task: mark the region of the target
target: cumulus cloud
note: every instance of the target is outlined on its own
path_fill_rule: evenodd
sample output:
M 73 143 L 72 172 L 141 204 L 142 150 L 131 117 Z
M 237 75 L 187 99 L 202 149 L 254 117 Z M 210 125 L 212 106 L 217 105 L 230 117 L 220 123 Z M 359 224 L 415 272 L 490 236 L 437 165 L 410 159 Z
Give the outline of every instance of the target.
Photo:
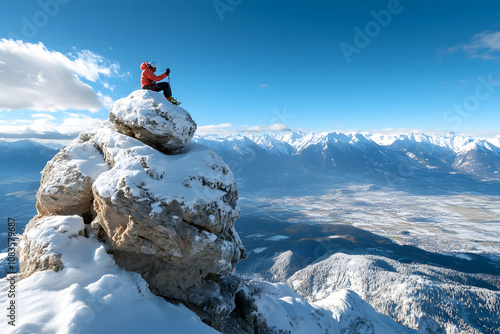
M 225 135 L 233 133 L 252 133 L 275 132 L 282 132 L 293 131 L 283 124 L 274 124 L 267 126 L 244 126 L 236 128 L 230 123 L 224 123 L 224 124 L 201 126 L 199 126 L 196 133 L 201 136 L 218 135 Z
M 213 125 L 199 126 L 197 129 L 196 133 L 201 136 L 214 135 L 221 135 L 225 134 L 230 133 L 233 126 L 231 123 L 222 123 L 224 124 Z
M 85 115 L 81 115 L 78 117 L 73 117 L 65 118 L 62 124 L 56 128 L 61 134 L 73 134 L 78 135 L 80 132 L 92 129 L 102 124 L 102 120 L 94 118 Z
M 289 127 L 284 124 L 277 124 L 279 123 L 268 126 L 255 126 L 247 127 L 247 128 L 242 131 L 244 132 L 285 132 L 292 131 Z
M 65 118 L 61 124 L 56 124 L 50 119 L 43 116 L 45 114 L 35 114 L 31 116 L 37 115 L 42 117 L 35 117 L 35 120 L 17 120 L 6 125 L 0 124 L 0 138 L 30 138 L 53 139 L 71 139 L 77 137 L 80 132 L 92 129 L 100 125 L 103 121 L 99 119 L 93 118 L 87 115 L 71 113 Z
M 88 50 L 79 51 L 77 50 L 67 55 L 46 48 L 42 43 L 34 44 L 14 40 L 0 39 L 0 73 L 0 109 L 12 110 L 29 109 L 38 111 L 79 110 L 97 111 L 104 106 L 103 99 L 93 90 L 91 86 L 83 82 L 81 78 L 95 83 L 101 77 L 121 76 L 119 69 L 119 64 L 110 61 Z
M 500 32 L 495 32 L 486 30 L 473 36 L 471 40 L 467 43 L 462 44 L 449 48 L 444 51 L 446 53 L 453 53 L 459 51 L 464 51 L 468 57 L 473 58 L 480 58 L 490 60 L 496 59 L 500 59 Z
M 102 56 L 94 53 L 89 50 L 84 50 L 80 51 L 76 50 L 68 55 L 68 57 L 64 56 L 59 60 L 64 64 L 64 66 L 71 70 L 78 75 L 90 81 L 94 82 L 98 80 L 101 74 L 107 77 L 114 75 L 119 75 L 119 64 L 111 62 Z
M 113 105 L 115 101 L 109 96 L 104 95 L 100 92 L 97 93 L 98 97 L 99 95 L 99 99 L 100 99 L 102 104 L 105 108 L 110 109 L 112 105 Z
M 36 113 L 31 115 L 32 118 L 41 119 L 54 120 L 55 118 L 55 117 L 49 114 L 43 113 Z

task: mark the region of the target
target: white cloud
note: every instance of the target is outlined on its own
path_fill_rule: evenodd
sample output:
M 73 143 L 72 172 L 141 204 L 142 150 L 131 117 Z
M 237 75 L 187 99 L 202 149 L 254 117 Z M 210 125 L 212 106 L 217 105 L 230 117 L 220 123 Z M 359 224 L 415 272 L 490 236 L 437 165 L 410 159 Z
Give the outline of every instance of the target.
M 224 124 L 213 125 L 199 126 L 197 129 L 196 134 L 200 135 L 201 136 L 214 135 L 218 135 L 230 133 L 233 125 L 230 123 L 222 123 Z
M 245 132 L 260 132 L 264 131 L 262 127 L 260 126 L 249 126 L 251 127 L 247 127 L 242 131 Z
M 108 89 L 112 91 L 113 91 L 115 87 L 114 85 L 110 85 L 108 82 L 104 81 L 102 81 L 103 86 Z
M 101 102 L 105 108 L 110 109 L 112 105 L 113 105 L 115 101 L 109 96 L 104 95 L 100 92 L 98 92 L 99 100 L 100 98 Z
M 259 88 L 265 88 L 269 87 L 269 84 L 267 83 L 261 83 L 259 86 Z
M 102 124 L 103 121 L 99 119 L 93 118 L 83 115 L 80 117 L 73 117 L 64 119 L 63 123 L 56 129 L 63 134 L 79 134 L 80 132 L 92 129 Z
M 500 32 L 495 32 L 486 30 L 473 36 L 471 40 L 467 43 L 461 44 L 454 47 L 449 48 L 444 52 L 452 53 L 461 50 L 465 52 L 469 58 L 480 58 L 489 60 L 496 59 L 500 59 Z
M 56 51 L 48 50 L 42 43 L 34 44 L 11 40 L 0 39 L 0 73 L 0 109 L 14 110 L 21 109 L 30 109 L 38 111 L 52 111 L 72 109 L 77 110 L 88 110 L 95 111 L 103 108 L 103 103 L 98 94 L 87 84 L 83 82 L 80 77 L 95 83 L 102 76 L 120 76 L 119 65 L 108 60 L 88 50 L 76 51 L 72 54 L 66 55 Z
M 44 113 L 36 113 L 31 115 L 32 118 L 43 119 L 51 120 L 55 120 L 55 116 L 54 118 L 52 115 Z
M 119 65 L 111 62 L 102 56 L 96 54 L 89 50 L 83 50 L 81 51 L 75 50 L 76 56 L 71 53 L 66 57 L 61 58 L 61 62 L 68 68 L 78 75 L 87 79 L 87 80 L 95 82 L 101 74 L 109 78 L 112 74 L 119 75 Z
M 289 127 L 284 124 L 272 124 L 274 125 L 269 126 L 266 131 L 287 132 L 290 131 L 292 131 Z
M 72 113 L 65 118 L 61 124 L 56 124 L 50 120 L 42 116 L 33 120 L 17 120 L 7 125 L 0 124 L 0 137 L 7 138 L 33 138 L 56 139 L 69 139 L 74 138 L 80 133 L 94 128 L 102 124 L 102 120 L 90 117 L 86 115 Z M 26 123 L 21 125 L 17 125 L 14 123 Z M 37 114 L 41 116 L 45 114 Z
M 234 128 L 231 123 L 222 123 L 224 124 L 201 126 L 199 126 L 196 133 L 201 136 L 218 135 L 224 135 L 234 133 L 249 133 L 272 132 L 282 132 L 293 131 L 283 124 L 274 124 L 267 126 L 243 126 L 239 128 Z
M 284 124 L 277 124 L 279 123 L 264 127 L 260 126 L 256 126 L 248 127 L 243 130 L 243 132 L 284 132 L 293 131 Z

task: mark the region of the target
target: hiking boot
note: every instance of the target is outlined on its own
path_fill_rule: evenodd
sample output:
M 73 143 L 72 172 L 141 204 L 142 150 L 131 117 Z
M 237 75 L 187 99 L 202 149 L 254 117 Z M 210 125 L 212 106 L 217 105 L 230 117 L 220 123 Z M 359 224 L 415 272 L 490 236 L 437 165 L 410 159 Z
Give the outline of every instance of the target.
M 169 102 L 170 102 L 174 105 L 178 105 L 181 103 L 176 100 L 176 99 L 171 96 L 172 97 L 168 98 Z

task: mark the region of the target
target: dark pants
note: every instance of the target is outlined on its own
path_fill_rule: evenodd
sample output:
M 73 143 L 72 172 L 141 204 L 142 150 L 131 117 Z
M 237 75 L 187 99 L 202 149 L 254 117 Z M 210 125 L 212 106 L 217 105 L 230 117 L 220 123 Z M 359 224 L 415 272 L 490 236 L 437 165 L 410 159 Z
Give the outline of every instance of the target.
M 148 85 L 141 88 L 144 89 L 146 89 L 156 91 L 156 92 L 163 91 L 164 96 L 168 99 L 172 96 L 170 85 L 168 82 L 161 82 L 152 85 Z

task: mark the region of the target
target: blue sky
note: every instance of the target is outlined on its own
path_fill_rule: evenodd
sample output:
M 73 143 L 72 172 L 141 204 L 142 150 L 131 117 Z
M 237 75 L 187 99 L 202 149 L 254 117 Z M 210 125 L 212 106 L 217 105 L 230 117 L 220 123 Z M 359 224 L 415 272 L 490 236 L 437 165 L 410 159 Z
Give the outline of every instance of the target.
M 3 2 L 0 16 L 0 72 L 0 137 L 70 137 L 106 119 L 110 104 L 139 88 L 140 62 L 155 60 L 160 72 L 170 66 L 173 93 L 198 123 L 201 134 L 277 130 L 398 132 L 414 130 L 430 133 L 452 131 L 494 138 L 500 134 L 500 26 L 498 1 L 429 1 L 425 0 L 355 1 L 290 1 L 250 0 L 145 1 L 41 0 L 33 1 Z

